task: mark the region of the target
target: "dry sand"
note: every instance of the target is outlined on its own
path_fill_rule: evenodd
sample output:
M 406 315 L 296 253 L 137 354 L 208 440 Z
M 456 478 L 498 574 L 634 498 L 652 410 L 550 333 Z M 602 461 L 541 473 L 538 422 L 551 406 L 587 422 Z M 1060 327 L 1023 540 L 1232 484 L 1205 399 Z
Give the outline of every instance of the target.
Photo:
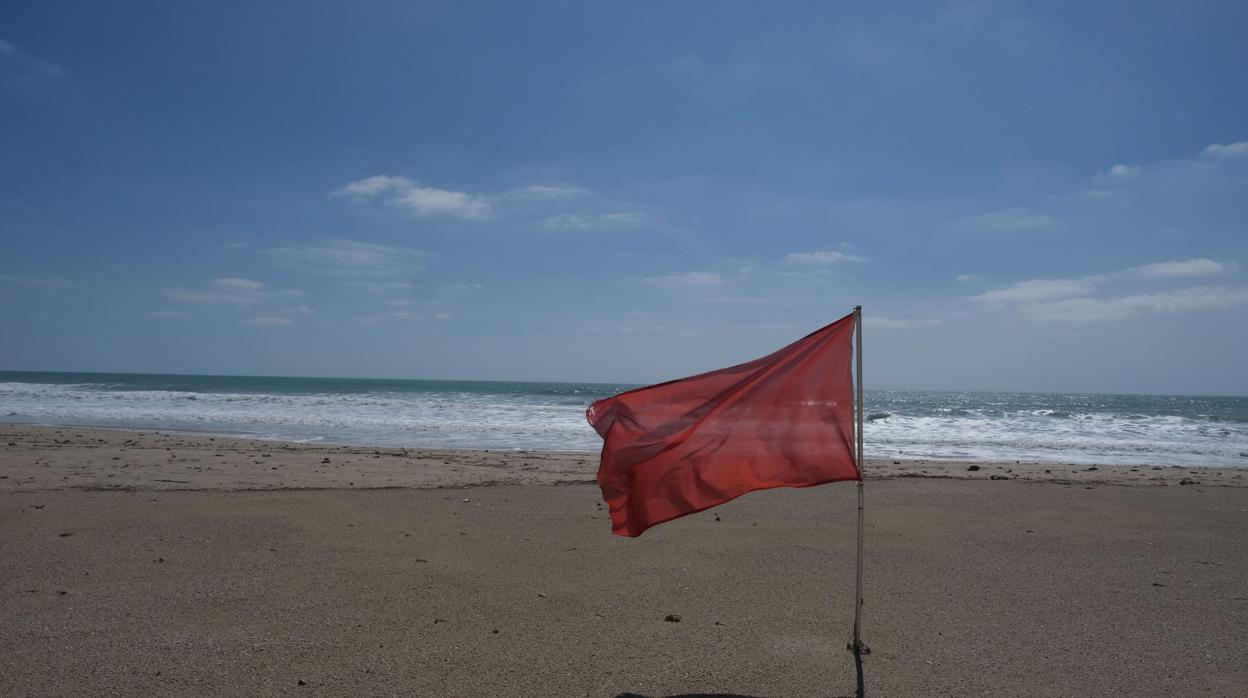
M 0 432 L 0 696 L 194 695 L 659 696 L 694 694 L 756 696 L 853 695 L 852 660 L 844 645 L 852 617 L 854 488 L 850 483 L 751 494 L 727 505 L 655 528 L 636 541 L 612 537 L 592 479 L 596 458 L 581 453 L 445 452 L 280 444 L 208 437 L 7 425 Z M 1243 471 L 1003 464 L 897 463 L 875 463 L 869 471 L 865 626 L 867 695 L 1243 696 L 1248 685 L 1248 491 Z

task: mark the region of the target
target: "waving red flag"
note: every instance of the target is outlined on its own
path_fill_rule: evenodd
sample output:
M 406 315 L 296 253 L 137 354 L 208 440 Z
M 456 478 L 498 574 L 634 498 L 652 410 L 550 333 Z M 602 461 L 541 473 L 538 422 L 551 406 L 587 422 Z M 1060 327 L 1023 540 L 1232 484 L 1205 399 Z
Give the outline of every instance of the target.
M 638 536 L 650 526 L 721 504 L 751 491 L 780 487 L 804 487 L 836 481 L 861 479 L 854 458 L 852 378 L 850 371 L 854 325 L 851 314 L 768 356 L 733 367 L 629 391 L 591 404 L 586 418 L 604 440 L 598 477 L 616 535 Z

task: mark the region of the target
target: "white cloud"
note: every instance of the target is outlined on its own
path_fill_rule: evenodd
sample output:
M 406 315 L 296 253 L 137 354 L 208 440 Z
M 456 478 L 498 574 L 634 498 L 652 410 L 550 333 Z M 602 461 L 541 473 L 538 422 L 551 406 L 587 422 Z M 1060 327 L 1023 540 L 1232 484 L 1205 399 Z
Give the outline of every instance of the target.
M 618 212 L 616 213 L 604 213 L 599 216 L 599 221 L 604 224 L 609 225 L 634 225 L 643 222 L 644 218 L 640 213 Z
M 312 245 L 282 247 L 269 250 L 269 254 L 290 264 L 340 276 L 381 276 L 386 277 L 417 273 L 429 255 L 418 248 L 391 246 L 345 239 L 335 239 Z
M 350 286 L 362 289 L 368 293 L 376 295 L 386 295 L 398 293 L 414 293 L 418 287 L 416 284 L 404 281 L 379 281 L 354 280 L 346 282 Z
M 390 190 L 395 187 L 410 183 L 405 177 L 392 177 L 385 175 L 380 175 L 354 181 L 331 193 L 331 196 L 343 196 L 360 199 L 367 199 Z
M 550 216 L 544 219 L 541 223 L 542 227 L 552 230 L 574 230 L 583 231 L 592 230 L 594 222 L 592 218 L 586 215 L 565 213 Z
M 1003 288 L 991 291 L 975 296 L 975 300 L 986 302 L 1030 302 L 1083 295 L 1091 292 L 1101 277 L 1083 277 L 1085 278 L 1051 279 L 1036 279 L 1019 282 Z
M 472 220 L 488 219 L 491 209 L 490 204 L 485 198 L 460 192 L 422 187 L 412 187 L 399 193 L 386 203 L 406 210 L 416 217 L 428 217 L 441 215 Z
M 0 39 L 0 55 L 7 56 L 31 66 L 49 75 L 56 77 L 62 76 L 67 72 L 61 65 L 43 60 L 24 52 L 14 44 L 6 40 Z
M 1210 144 L 1194 155 L 1137 165 L 1115 164 L 1092 179 L 1096 187 L 1080 194 L 1085 198 L 1123 201 L 1129 196 L 1126 190 L 1149 184 L 1157 185 L 1172 189 L 1179 183 L 1187 184 L 1212 180 L 1222 176 L 1218 171 L 1217 162 L 1248 157 L 1248 140 L 1224 144 Z
M 1213 310 L 1222 310 L 1248 304 L 1248 289 L 1220 287 L 1193 287 L 1171 291 L 1103 299 L 1085 298 L 1070 298 L 1057 301 L 1024 306 L 1022 310 L 1025 315 L 1035 320 L 1085 322 L 1114 320 L 1147 313 Z
M 1233 263 L 1219 262 L 1205 258 L 1186 260 L 1172 260 L 1133 267 L 1103 274 L 1089 275 L 1076 278 L 1038 279 L 1027 280 L 974 296 L 974 300 L 992 303 L 1005 302 L 1030 303 L 1089 295 L 1099 286 L 1109 281 L 1133 279 L 1157 280 L 1215 275 L 1234 271 L 1238 267 Z
M 861 263 L 866 261 L 866 257 L 828 250 L 817 250 L 819 251 L 789 253 L 784 258 L 784 262 L 788 264 L 819 266 L 843 263 Z
M 1038 213 L 1026 208 L 1011 208 L 981 214 L 964 219 L 968 223 L 976 227 L 993 230 L 1012 231 L 1022 231 L 1049 228 L 1057 225 L 1059 221 L 1051 216 Z
M 1138 266 L 1107 273 L 1076 278 L 1028 280 L 975 296 L 974 300 L 990 303 L 1008 303 L 1025 318 L 1044 321 L 1091 321 L 1108 320 L 1157 312 L 1224 309 L 1248 303 L 1248 289 L 1206 286 L 1108 297 L 1094 297 L 1094 293 L 1100 286 L 1118 283 L 1142 282 L 1163 283 L 1169 280 L 1222 274 L 1235 271 L 1238 267 L 1235 263 L 1219 262 L 1204 257 L 1186 260 L 1174 260 Z
M 267 315 L 256 316 L 244 321 L 247 324 L 270 327 L 285 326 L 293 324 L 293 322 L 290 318 L 279 316 Z
M 701 288 L 717 286 L 723 283 L 723 278 L 718 274 L 710 272 L 694 272 L 675 273 L 661 276 L 644 278 L 643 282 L 649 285 L 667 288 Z
M 248 279 L 235 277 L 218 278 L 212 282 L 214 286 L 224 289 L 246 292 L 262 291 L 266 285 L 260 282 Z
M 1236 143 L 1226 144 L 1212 144 L 1204 148 L 1201 152 L 1205 155 L 1218 158 L 1226 158 L 1243 157 L 1248 156 L 1248 141 L 1241 141 Z
M 640 213 L 616 212 L 614 213 L 592 214 L 566 213 L 553 215 L 546 218 L 541 222 L 541 226 L 549 230 L 570 231 L 568 230 L 583 231 L 612 227 L 620 227 L 639 224 L 645 219 Z
M 147 317 L 159 319 L 179 319 L 187 317 L 186 313 L 174 310 L 161 310 L 147 313 Z
M 975 280 L 977 278 L 973 275 L 967 274 L 960 274 L 955 277 L 955 280 L 959 283 L 967 283 Z
M 335 197 L 347 197 L 357 201 L 381 200 L 385 205 L 401 209 L 418 218 L 441 216 L 470 220 L 483 220 L 490 216 L 492 208 L 488 196 L 422 186 L 417 182 L 401 176 L 378 175 L 352 182 L 330 194 Z
M 1236 270 L 1235 264 L 1224 263 L 1204 258 L 1186 260 L 1162 262 L 1135 267 L 1125 270 L 1123 274 L 1153 279 L 1204 276 L 1222 274 Z
M 437 292 L 439 296 L 455 296 L 476 293 L 483 291 L 485 287 L 479 283 L 464 283 L 460 282 L 447 285 L 440 287 Z
M 303 293 L 300 289 L 270 289 L 262 282 L 236 277 L 225 277 L 212 280 L 207 289 L 191 289 L 180 287 L 162 289 L 162 293 L 171 300 L 195 303 L 218 303 L 240 305 L 247 305 L 301 297 Z
M 588 190 L 577 186 L 561 184 L 551 185 L 533 185 L 510 190 L 505 194 L 511 198 L 526 200 L 553 200 L 570 198 L 589 194 Z
M 450 313 L 438 312 L 433 315 L 434 319 L 439 320 L 450 320 L 454 318 Z

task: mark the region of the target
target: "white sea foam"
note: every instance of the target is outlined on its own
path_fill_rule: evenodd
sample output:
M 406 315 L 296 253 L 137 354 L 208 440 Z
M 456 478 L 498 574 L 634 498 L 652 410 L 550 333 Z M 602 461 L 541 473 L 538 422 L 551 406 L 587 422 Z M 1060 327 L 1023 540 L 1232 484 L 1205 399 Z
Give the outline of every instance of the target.
M 103 382 L 71 384 L 0 382 L 0 421 L 196 431 L 279 439 L 423 447 L 597 450 L 602 443 L 585 421 L 584 408 L 596 395 L 592 389 L 517 389 L 515 383 L 455 390 L 456 383 L 400 389 L 248 392 L 141 389 Z M 864 426 L 868 457 L 1038 461 L 1051 462 L 1248 467 L 1248 422 L 1241 416 L 1200 415 L 1198 405 L 1186 407 L 1188 416 L 1170 413 L 1173 399 L 1149 413 L 1130 401 L 1080 396 L 1045 396 L 1056 406 L 1039 406 L 1036 396 L 955 394 L 883 393 L 867 403 L 873 419 Z
M 869 453 L 882 457 L 982 460 L 1013 460 L 1091 464 L 1159 464 L 1248 467 L 1248 431 L 1241 425 L 1230 429 L 1185 417 L 1165 416 L 1125 418 L 1107 414 L 1080 414 L 1057 418 L 1047 415 L 1024 414 L 981 418 L 896 415 L 866 424 L 865 438 Z
M 11 421 L 61 423 L 143 429 L 179 429 L 297 440 L 312 439 L 390 445 L 445 447 L 509 447 L 575 450 L 598 448 L 598 437 L 586 424 L 583 409 L 512 396 L 466 393 L 239 394 L 166 391 L 99 390 L 92 386 L 13 383 L 0 383 L 0 417 Z

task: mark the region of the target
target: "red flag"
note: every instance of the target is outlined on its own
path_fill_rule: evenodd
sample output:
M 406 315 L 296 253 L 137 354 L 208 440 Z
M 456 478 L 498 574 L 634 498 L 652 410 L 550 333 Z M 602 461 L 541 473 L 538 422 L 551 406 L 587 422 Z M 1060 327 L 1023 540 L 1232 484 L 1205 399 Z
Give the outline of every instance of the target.
M 850 370 L 854 322 L 851 314 L 768 356 L 728 368 L 629 391 L 591 404 L 586 418 L 604 440 L 598 479 L 617 536 L 638 536 L 650 526 L 721 504 L 751 491 L 780 487 L 804 487 L 836 481 L 860 479 L 854 455 L 853 390 Z

